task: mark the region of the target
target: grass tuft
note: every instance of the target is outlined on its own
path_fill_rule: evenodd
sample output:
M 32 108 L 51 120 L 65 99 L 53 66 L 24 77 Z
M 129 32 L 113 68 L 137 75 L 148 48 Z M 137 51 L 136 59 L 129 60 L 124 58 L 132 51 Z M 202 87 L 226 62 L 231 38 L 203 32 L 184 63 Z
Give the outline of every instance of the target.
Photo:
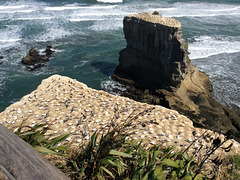
M 61 146 L 61 144 L 69 135 L 70 134 L 65 134 L 56 136 L 56 134 L 47 134 L 47 132 L 49 129 L 46 125 L 48 124 L 37 124 L 32 127 L 28 126 L 22 126 L 22 125 L 16 130 L 15 134 L 16 134 L 38 151 L 42 154 L 44 155 L 49 154 L 62 155 L 66 154 L 64 153 L 69 150 L 66 146 Z

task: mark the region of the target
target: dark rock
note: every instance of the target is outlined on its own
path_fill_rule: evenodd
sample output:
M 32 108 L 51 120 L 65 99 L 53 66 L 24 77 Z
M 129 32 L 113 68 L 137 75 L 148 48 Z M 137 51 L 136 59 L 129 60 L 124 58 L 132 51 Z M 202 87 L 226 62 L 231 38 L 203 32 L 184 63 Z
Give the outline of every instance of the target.
M 136 15 L 126 16 L 124 19 L 124 32 L 127 43 L 127 47 L 120 52 L 119 64 L 114 73 L 117 76 L 131 80 L 136 83 L 144 86 L 142 87 L 163 88 L 170 86 L 175 86 L 181 83 L 186 73 L 192 70 L 192 65 L 187 62 L 188 56 L 188 52 L 185 46 L 186 42 L 182 37 L 181 25 L 179 21 L 171 18 L 165 18 L 160 16 L 152 15 L 152 13 L 141 13 Z
M 196 66 L 192 65 L 188 55 L 188 46 L 185 40 L 182 38 L 181 23 L 175 19 L 162 17 L 151 13 L 141 13 L 139 14 L 126 16 L 124 19 L 124 32 L 127 43 L 126 49 L 120 51 L 119 64 L 113 73 L 113 78 L 129 86 L 126 91 L 121 94 L 139 101 L 161 105 L 176 110 L 180 113 L 188 117 L 193 121 L 195 126 L 210 129 L 224 134 L 230 130 L 235 131 L 235 139 L 240 140 L 240 116 L 232 110 L 216 102 L 213 98 L 211 93 L 212 89 L 211 83 L 207 74 L 200 72 Z
M 51 49 L 53 47 L 51 46 L 47 46 L 46 50 L 45 51 L 47 57 L 53 56 L 51 55 L 55 52 Z
M 22 59 L 22 63 L 26 65 L 36 65 L 34 64 L 42 62 L 44 61 L 44 57 L 38 54 L 40 53 L 35 49 L 33 48 L 29 50 L 29 54 L 25 57 Z
M 25 57 L 22 59 L 22 63 L 26 65 L 29 70 L 34 70 L 44 66 L 46 61 L 47 62 L 48 62 L 50 57 L 51 57 L 54 51 L 51 50 L 52 46 L 47 46 L 46 50 L 45 51 L 45 55 L 40 55 L 38 51 L 37 50 L 33 48 L 29 50 L 29 54 Z
M 2 62 L 1 60 L 5 58 L 2 56 L 0 56 L 0 61 L 0 65 L 3 64 L 3 60 Z
M 160 15 L 158 11 L 155 11 L 151 14 L 156 15 Z

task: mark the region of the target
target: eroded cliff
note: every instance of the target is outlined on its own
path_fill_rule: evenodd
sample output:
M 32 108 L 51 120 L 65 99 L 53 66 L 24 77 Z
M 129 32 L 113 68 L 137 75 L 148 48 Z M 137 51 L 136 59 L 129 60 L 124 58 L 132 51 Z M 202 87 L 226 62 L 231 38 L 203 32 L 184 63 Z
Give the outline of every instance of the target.
M 218 132 L 225 133 L 230 130 L 235 133 L 235 138 L 239 140 L 240 134 L 240 117 L 233 111 L 216 102 L 213 98 L 211 93 L 212 89 L 211 83 L 207 74 L 199 71 L 197 67 L 193 65 L 188 57 L 188 47 L 186 41 L 182 38 L 181 23 L 175 19 L 163 17 L 149 13 L 142 13 L 134 15 L 129 15 L 124 18 L 124 32 L 127 45 L 125 49 L 120 51 L 119 64 L 113 73 L 113 78 L 128 85 L 126 92 L 122 92 L 122 95 L 130 97 L 136 100 L 154 104 L 158 104 L 176 110 L 190 118 L 197 127 L 204 127 Z
M 124 78 L 125 76 L 140 85 L 156 88 L 162 88 L 171 85 L 177 86 L 184 78 L 185 74 L 189 72 L 192 68 L 188 60 L 187 44 L 182 37 L 181 25 L 179 21 L 171 18 L 162 17 L 158 15 L 153 15 L 150 13 L 139 13 L 141 14 L 126 16 L 124 19 L 124 32 L 127 43 L 127 47 L 120 52 L 119 65 L 113 74 Z

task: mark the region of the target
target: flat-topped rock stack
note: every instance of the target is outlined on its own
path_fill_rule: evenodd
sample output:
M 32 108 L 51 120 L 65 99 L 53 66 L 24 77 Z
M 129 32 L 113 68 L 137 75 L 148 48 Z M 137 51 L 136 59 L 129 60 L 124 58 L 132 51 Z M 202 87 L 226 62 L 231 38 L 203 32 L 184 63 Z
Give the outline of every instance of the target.
M 168 86 L 176 86 L 183 80 L 186 73 L 192 70 L 191 63 L 188 62 L 188 53 L 186 47 L 186 41 L 182 38 L 181 23 L 173 18 L 166 17 L 162 17 L 158 15 L 154 15 L 151 13 L 140 13 L 138 14 L 124 16 L 124 32 L 127 43 L 127 47 L 120 52 L 119 64 L 114 73 L 113 76 L 117 78 L 123 78 L 128 80 L 132 80 L 134 84 L 145 87 L 152 88 L 164 88 Z
M 67 77 L 57 75 L 53 75 L 47 79 L 43 80 L 39 87 L 31 93 L 23 97 L 20 101 L 13 104 L 0 114 L 0 123 L 14 131 L 23 123 L 23 125 L 33 126 L 38 123 L 46 123 L 51 130 L 49 133 L 65 134 L 69 133 L 71 134 L 65 143 L 72 142 L 71 147 L 73 148 L 87 143 L 94 132 L 99 131 L 100 134 L 107 130 L 111 126 L 120 125 L 127 121 L 131 123 L 123 129 L 125 133 L 131 133 L 129 140 L 143 140 L 144 146 L 150 146 L 155 144 L 174 145 L 178 150 L 186 148 L 191 142 L 203 133 L 206 129 L 194 128 L 191 120 L 175 111 L 156 105 L 151 105 L 144 103 L 137 102 L 126 97 L 115 96 L 106 92 L 89 88 L 84 84 Z M 211 143 L 210 137 L 207 139 L 203 139 L 194 143 L 188 151 L 195 153 L 201 146 L 205 147 Z M 239 153 L 240 148 L 239 143 L 233 140 L 228 140 L 224 146 L 227 146 L 233 142 L 231 153 Z M 214 138 L 219 137 L 223 139 L 223 135 L 207 130 L 207 133 Z M 216 155 L 226 154 L 220 147 L 216 153 Z
M 123 95 L 139 101 L 154 104 L 161 105 L 167 108 L 173 109 L 186 116 L 192 120 L 195 126 L 210 129 L 224 134 L 230 130 L 235 133 L 234 138 L 240 142 L 240 116 L 230 109 L 220 104 L 214 100 L 211 93 L 212 89 L 211 83 L 207 74 L 199 71 L 197 67 L 192 64 L 188 56 L 188 45 L 182 37 L 181 23 L 173 18 L 162 17 L 154 13 L 141 13 L 137 14 L 124 16 L 124 32 L 127 43 L 126 48 L 120 51 L 119 64 L 115 70 L 113 76 L 114 79 L 128 85 L 127 91 L 119 92 Z

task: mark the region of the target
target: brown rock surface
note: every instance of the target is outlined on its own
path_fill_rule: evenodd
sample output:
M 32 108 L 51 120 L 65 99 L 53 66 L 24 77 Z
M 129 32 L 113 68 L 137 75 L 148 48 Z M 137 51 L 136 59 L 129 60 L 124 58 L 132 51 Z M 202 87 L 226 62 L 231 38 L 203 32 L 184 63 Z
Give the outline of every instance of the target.
M 39 63 L 45 60 L 43 58 L 40 54 L 39 56 L 39 53 L 36 49 L 32 48 L 29 50 L 29 54 L 27 54 L 27 56 L 22 59 L 22 63 L 28 65 L 33 65 L 37 63 Z
M 211 95 L 212 87 L 211 83 L 207 74 L 200 72 L 196 66 L 192 65 L 188 55 L 188 46 L 185 40 L 182 38 L 181 23 L 175 19 L 162 17 L 151 13 L 142 13 L 134 15 L 129 15 L 124 18 L 124 32 L 127 43 L 126 49 L 120 51 L 119 64 L 113 73 L 113 78 L 128 85 L 127 91 L 121 94 L 142 102 L 162 105 L 168 108 L 174 109 L 190 118 L 197 127 L 204 127 L 221 133 L 225 133 L 229 130 L 234 131 L 236 140 L 240 141 L 240 117 L 232 110 L 216 102 Z
M 51 50 L 52 46 L 47 46 L 46 50 L 45 51 L 45 55 L 40 55 L 38 51 L 34 48 L 32 48 L 30 49 L 28 54 L 23 58 L 22 59 L 22 63 L 27 66 L 28 69 L 30 70 L 34 70 L 43 66 L 44 66 L 47 61 L 49 61 L 49 59 L 52 55 L 54 52 L 55 51 Z

